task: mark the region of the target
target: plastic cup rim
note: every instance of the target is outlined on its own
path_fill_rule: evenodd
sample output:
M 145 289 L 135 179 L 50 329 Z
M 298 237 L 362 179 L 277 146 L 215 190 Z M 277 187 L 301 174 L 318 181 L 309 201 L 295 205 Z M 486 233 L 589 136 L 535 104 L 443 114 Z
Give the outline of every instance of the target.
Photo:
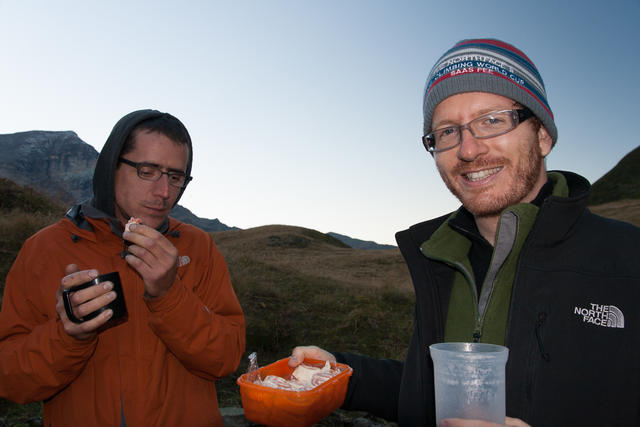
M 504 346 L 495 344 L 485 343 L 450 342 L 446 342 L 442 343 L 436 343 L 429 346 L 430 351 L 444 352 L 458 354 L 467 354 L 471 355 L 508 353 L 508 348 Z

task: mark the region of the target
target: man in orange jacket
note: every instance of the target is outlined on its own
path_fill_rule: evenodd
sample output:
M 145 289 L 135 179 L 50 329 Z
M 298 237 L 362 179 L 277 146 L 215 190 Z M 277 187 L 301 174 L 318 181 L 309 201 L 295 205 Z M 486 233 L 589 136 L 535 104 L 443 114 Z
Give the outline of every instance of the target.
M 76 205 L 59 222 L 40 231 L 26 241 L 7 277 L 0 320 L 0 396 L 20 403 L 44 400 L 44 425 L 127 426 L 168 425 L 222 425 L 213 380 L 231 374 L 237 367 L 245 346 L 245 325 L 243 313 L 232 287 L 226 263 L 209 235 L 201 230 L 168 217 L 191 179 L 192 147 L 190 136 L 182 123 L 172 115 L 152 110 L 141 110 L 126 115 L 115 126 L 98 158 L 93 179 L 93 198 L 87 203 Z M 81 319 L 93 312 L 103 310 L 97 316 L 77 324 L 70 320 L 64 306 L 62 296 L 64 290 L 114 270 L 119 273 L 128 312 L 126 321 L 108 322 L 114 312 L 104 307 L 116 298 L 112 282 L 107 282 L 74 292 L 69 300 L 73 316 Z M 127 231 L 123 227 L 132 216 L 142 220 Z

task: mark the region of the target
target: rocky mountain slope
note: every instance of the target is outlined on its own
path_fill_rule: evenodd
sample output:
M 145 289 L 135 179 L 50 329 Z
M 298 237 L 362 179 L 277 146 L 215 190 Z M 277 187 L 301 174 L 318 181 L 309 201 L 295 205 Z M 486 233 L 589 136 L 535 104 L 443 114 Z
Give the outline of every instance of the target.
M 91 195 L 91 180 L 98 153 L 94 148 L 83 141 L 72 131 L 61 132 L 45 131 L 30 131 L 11 134 L 0 135 L 0 176 L 9 179 L 18 184 L 36 189 L 65 204 L 69 204 L 86 199 Z

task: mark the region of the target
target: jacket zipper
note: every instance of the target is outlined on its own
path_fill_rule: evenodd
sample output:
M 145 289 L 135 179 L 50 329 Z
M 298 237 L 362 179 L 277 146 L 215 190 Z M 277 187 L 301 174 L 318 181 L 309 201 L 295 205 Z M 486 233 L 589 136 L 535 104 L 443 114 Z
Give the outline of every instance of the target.
M 494 248 L 493 256 L 483 284 L 479 302 L 477 300 L 478 308 L 478 318 L 473 335 L 473 342 L 479 342 L 482 335 L 482 330 L 485 316 L 495 285 L 495 280 L 500 270 L 514 246 L 517 234 L 519 217 L 512 211 L 507 211 L 502 216 L 500 220 L 499 230 Z
M 499 271 L 512 249 L 516 238 L 519 218 L 513 211 L 506 211 L 500 220 L 500 232 L 497 239 L 489 270 L 485 278 L 480 296 L 478 296 L 477 287 L 472 276 L 462 263 L 455 262 L 437 257 L 427 257 L 435 260 L 440 261 L 452 266 L 459 270 L 465 277 L 473 293 L 476 312 L 476 324 L 472 335 L 474 344 L 479 342 L 482 336 L 482 329 L 486 312 L 495 283 L 495 279 Z

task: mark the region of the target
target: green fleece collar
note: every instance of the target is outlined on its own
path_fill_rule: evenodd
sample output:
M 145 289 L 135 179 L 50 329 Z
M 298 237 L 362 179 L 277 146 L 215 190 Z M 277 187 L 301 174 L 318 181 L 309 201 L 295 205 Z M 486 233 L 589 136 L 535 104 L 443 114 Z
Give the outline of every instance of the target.
M 553 188 L 552 196 L 560 197 L 565 198 L 569 197 L 569 189 L 568 185 L 567 180 L 563 174 L 559 172 L 548 172 L 547 175 L 548 179 L 552 181 L 554 185 Z

